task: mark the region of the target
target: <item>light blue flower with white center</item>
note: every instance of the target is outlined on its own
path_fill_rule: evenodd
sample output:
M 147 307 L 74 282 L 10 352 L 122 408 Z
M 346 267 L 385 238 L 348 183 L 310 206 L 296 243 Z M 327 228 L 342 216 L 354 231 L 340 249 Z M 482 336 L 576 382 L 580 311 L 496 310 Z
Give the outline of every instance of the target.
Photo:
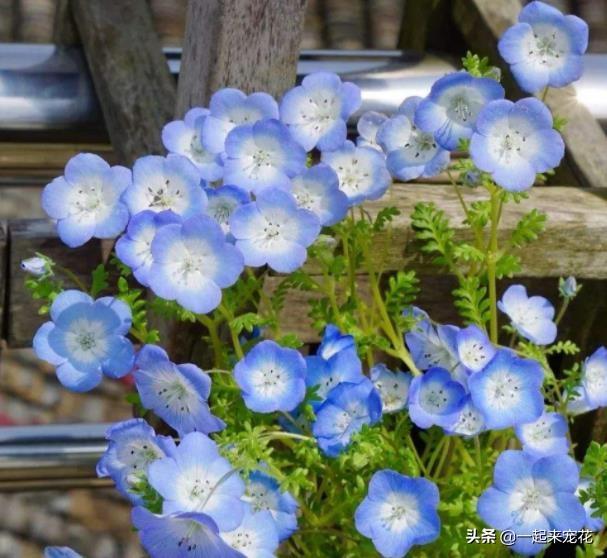
M 172 438 L 163 436 L 157 436 L 152 427 L 144 419 L 131 419 L 113 425 L 106 433 L 106 438 L 109 442 L 108 446 L 97 465 L 97 476 L 102 477 L 111 477 L 115 483 L 118 491 L 136 504 L 142 502 L 141 496 L 133 492 L 133 488 L 138 484 L 147 479 L 147 470 L 149 465 L 159 459 L 172 455 L 175 449 L 175 444 Z
M 549 345 L 555 341 L 557 334 L 557 327 L 553 320 L 555 311 L 553 306 L 546 298 L 539 296 L 528 297 L 525 286 L 516 284 L 509 287 L 504 293 L 497 307 L 510 318 L 512 325 L 522 337 L 538 345 Z
M 449 372 L 443 368 L 433 367 L 422 375 L 414 377 L 409 389 L 409 415 L 413 423 L 419 427 L 426 429 L 433 425 L 448 426 L 452 424 L 462 409 L 466 398 L 465 388 L 458 382 L 454 380 Z
M 76 552 L 72 549 L 68 547 L 59 547 L 56 546 L 52 547 L 46 547 L 44 550 L 44 558 L 83 558 L 82 555 Z
M 158 296 L 167 300 L 175 300 L 186 309 L 196 313 L 208 313 L 218 306 L 222 297 L 221 289 L 231 286 L 236 282 L 244 267 L 242 254 L 231 244 L 227 242 L 224 232 L 216 221 L 207 215 L 200 215 L 179 223 L 165 225 L 156 234 L 152 243 L 152 254 L 153 260 L 148 277 L 150 289 Z
M 250 410 L 261 413 L 269 413 L 277 411 L 289 412 L 295 409 L 304 399 L 306 388 L 306 364 L 304 359 L 297 350 L 282 347 L 273 341 L 266 340 L 261 342 L 251 349 L 244 358 L 237 363 L 234 369 L 234 378 L 241 389 L 245 404 Z
M 104 374 L 112 378 L 121 378 L 131 370 L 134 360 L 134 350 L 132 344 L 126 337 L 131 326 L 132 319 L 130 307 L 118 298 L 104 297 L 95 300 L 87 294 L 76 290 L 67 290 L 58 295 L 51 306 L 50 313 L 51 320 L 43 324 L 38 330 L 33 340 L 33 348 L 39 358 L 55 366 L 58 379 L 68 389 L 79 392 L 89 391 L 100 383 Z
M 386 161 L 383 154 L 370 147 L 357 147 L 350 141 L 346 141 L 338 149 L 331 151 L 322 151 L 321 161 L 329 166 L 337 173 L 339 180 L 339 188 L 348 198 L 350 206 L 357 205 L 367 200 L 377 200 L 383 196 L 391 184 L 391 177 L 386 166 Z
M 433 135 L 437 143 L 444 149 L 451 151 L 457 150 L 460 140 L 470 138 L 474 130 L 477 117 L 480 111 L 488 102 L 499 99 L 503 99 L 505 94 L 503 87 L 495 79 L 484 77 L 475 77 L 464 71 L 449 73 L 440 78 L 433 84 L 429 95 L 420 102 L 415 113 L 414 123 L 422 131 Z
M 339 189 L 339 178 L 332 168 L 324 164 L 318 164 L 308 169 L 303 173 L 293 178 L 291 182 L 290 191 L 294 197 L 299 207 L 310 211 L 317 215 L 322 226 L 330 226 L 336 224 L 346 216 L 349 206 L 347 195 Z
M 427 544 L 437 539 L 441 528 L 441 523 L 437 511 L 439 500 L 439 493 L 435 484 L 426 479 L 406 476 L 391 470 L 379 470 L 370 480 L 368 494 L 355 511 L 356 529 L 364 536 L 372 539 L 376 549 L 385 558 L 403 558 L 413 546 Z
M 533 531 L 568 530 L 579 530 L 585 523 L 585 511 L 579 500 L 574 494 L 578 486 L 579 476 L 576 462 L 568 455 L 556 455 L 536 459 L 523 451 L 507 450 L 499 456 L 495 465 L 493 485 L 483 492 L 478 500 L 477 509 L 480 516 L 489 526 L 502 531 L 511 530 L 517 535 L 515 544 L 510 549 L 524 555 L 534 555 L 540 552 L 545 545 L 532 540 Z
M 467 438 L 477 435 L 485 430 L 485 423 L 484 418 L 480 410 L 473 403 L 469 394 L 464 398 L 464 403 L 460 411 L 453 416 L 453 419 L 450 423 L 443 426 L 444 430 L 449 434 L 454 435 L 459 435 Z
M 377 141 L 387 156 L 387 167 L 392 176 L 400 180 L 406 181 L 421 177 L 424 178 L 436 176 L 449 164 L 450 154 L 437 143 L 432 134 L 423 131 L 414 124 L 415 115 L 418 107 L 422 100 L 422 97 L 409 97 L 400 106 L 398 112 L 385 122 L 377 132 Z
M 308 75 L 304 78 L 301 84 L 286 92 L 281 102 L 280 109 L 281 121 L 288 125 L 292 135 L 303 147 L 307 152 L 315 148 L 322 150 L 334 150 L 341 146 L 346 139 L 347 131 L 346 121 L 361 106 L 361 93 L 359 88 L 352 83 L 342 81 L 335 73 L 319 72 Z
M 507 100 L 492 101 L 485 106 L 478 116 L 475 129 L 470 142 L 470 155 L 477 168 L 490 174 L 497 184 L 508 191 L 523 191 L 532 187 L 538 173 L 543 173 L 558 166 L 564 155 L 564 143 L 559 133 L 553 129 L 553 120 L 549 109 L 540 100 L 533 98 L 525 98 L 514 103 Z
M 351 348 L 355 348 L 355 341 L 353 336 L 348 334 L 343 334 L 338 327 L 333 324 L 327 324 L 323 333 L 322 341 L 317 350 L 317 355 L 326 360 L 328 360 L 339 352 Z
M 229 221 L 232 214 L 236 208 L 251 201 L 250 193 L 236 186 L 224 185 L 217 188 L 205 188 L 208 200 L 208 206 L 205 212 L 216 220 L 230 240 L 233 238 L 230 233 Z
M 358 147 L 370 147 L 382 152 L 381 146 L 377 142 L 377 133 L 382 124 L 383 124 L 389 119 L 385 114 L 374 111 L 367 111 L 361 115 L 357 123 L 357 130 L 359 135 L 356 141 Z
M 376 424 L 380 420 L 382 413 L 382 405 L 380 395 L 368 378 L 356 384 L 344 382 L 335 387 L 321 406 L 316 410 L 316 419 L 313 425 L 312 431 L 322 451 L 330 457 L 336 457 L 348 446 L 353 435 L 360 431 L 363 426 Z
M 177 431 L 180 437 L 196 431 L 206 434 L 219 431 L 225 427 L 225 423 L 210 412 L 208 401 L 211 389 L 211 378 L 194 364 L 174 364 L 163 349 L 155 345 L 145 345 L 139 352 L 135 361 L 136 369 L 134 375 L 135 383 L 144 407 L 151 410 L 166 423 Z
M 279 545 L 279 541 L 276 526 L 270 513 L 266 511 L 253 512 L 249 510 L 245 513 L 242 523 L 236 529 L 229 531 L 220 533 L 221 538 L 232 548 L 240 553 L 247 558 L 274 558 Z
M 490 340 L 485 332 L 475 325 L 469 325 L 468 327 L 461 329 L 456 333 L 457 351 L 461 364 L 471 373 L 478 372 L 485 368 L 495 355 L 497 350 Z
M 121 262 L 130 267 L 137 281 L 144 286 L 149 286 L 149 275 L 153 260 L 151 245 L 159 229 L 168 224 L 181 222 L 181 218 L 170 210 L 157 213 L 150 210 L 145 210 L 133 216 L 129 222 L 126 233 L 119 238 L 115 246 L 116 255 Z
M 199 432 L 192 432 L 183 437 L 181 442 L 172 455 L 153 462 L 148 468 L 148 479 L 150 484 L 163 498 L 163 513 L 199 512 L 209 515 L 222 531 L 234 530 L 242 522 L 247 505 L 240 499 L 244 494 L 245 486 L 238 473 L 227 460 L 220 456 L 217 446 L 210 438 Z
M 500 350 L 486 367 L 480 372 L 474 373 L 469 377 L 468 385 L 473 403 L 483 414 L 485 421 L 485 426 L 489 429 L 498 429 L 511 427 L 537 420 L 543 412 L 544 401 L 541 389 L 544 377 L 542 367 L 537 361 L 519 358 L 512 352 L 508 350 Z
M 208 109 L 197 107 L 189 110 L 185 115 L 183 120 L 175 120 L 165 125 L 162 131 L 162 141 L 168 152 L 187 157 L 199 170 L 201 179 L 211 182 L 221 179 L 223 174 L 223 163 L 221 157 L 218 153 L 211 153 L 202 145 L 202 131 L 204 122 L 209 113 Z
M 224 163 L 224 183 L 238 186 L 250 192 L 257 194 L 265 189 L 274 188 L 289 189 L 291 178 L 305 171 L 306 167 L 306 154 L 304 150 L 290 135 L 287 127 L 276 119 L 260 120 L 254 124 L 239 126 L 231 131 L 226 139 L 225 146 L 226 155 Z
M 133 184 L 125 191 L 123 198 L 128 206 L 131 216 L 146 210 L 157 212 L 170 210 L 184 219 L 203 213 L 207 205 L 207 197 L 201 185 L 201 178 L 199 169 L 183 155 L 170 154 L 165 157 L 152 155 L 139 158 L 135 163 L 133 169 Z
M 289 492 L 281 492 L 279 483 L 273 477 L 262 471 L 254 471 L 250 473 L 246 491 L 243 500 L 248 503 L 254 512 L 266 511 L 270 513 L 276 527 L 278 535 L 280 541 L 287 539 L 297 530 L 297 517 L 298 503 Z
M 41 277 L 47 274 L 50 274 L 52 271 L 48 261 L 44 258 L 36 256 L 35 257 L 27 258 L 21 261 L 20 265 L 21 269 L 27 273 L 36 277 Z
M 604 347 L 599 347 L 592 355 L 585 360 L 582 367 L 582 375 L 581 382 L 584 394 L 590 407 L 594 409 L 607 406 L 607 349 Z
M 583 57 L 588 45 L 588 25 L 581 19 L 572 15 L 565 16 L 557 9 L 543 2 L 533 1 L 524 7 L 519 15 L 518 23 L 506 30 L 497 46 L 502 57 L 508 64 L 519 86 L 527 92 L 536 93 L 546 87 L 563 87 L 580 78 L 583 71 Z
M 412 378 L 411 374 L 399 370 L 391 371 L 383 362 L 371 367 L 370 376 L 374 386 L 379 393 L 382 403 L 382 413 L 393 413 L 404 409 L 407 405 L 409 390 Z
M 578 385 L 574 387 L 573 393 L 569 395 L 567 403 L 567 412 L 573 415 L 578 415 L 586 413 L 596 409 L 589 401 L 585 388 L 581 385 Z
M 175 513 L 159 515 L 153 513 L 143 507 L 135 507 L 131 515 L 133 524 L 139 535 L 142 546 L 151 558 L 244 558 L 243 554 L 233 549 L 221 538 L 217 524 L 210 516 L 204 513 L 194 512 Z
M 595 515 L 597 511 L 596 507 L 593 507 L 595 502 L 593 499 L 589 499 L 583 504 L 586 515 L 586 520 L 584 526 L 587 529 L 594 532 L 599 532 L 603 530 L 605 526 L 605 523 L 602 518 Z M 591 479 L 585 477 L 581 477 L 575 495 L 579 498 L 581 494 L 581 491 L 588 492 L 592 483 Z
M 552 412 L 544 412 L 538 419 L 530 423 L 520 424 L 516 426 L 515 431 L 524 451 L 535 457 L 543 457 L 558 454 L 567 454 L 569 450 L 569 442 L 567 438 L 567 434 L 568 428 L 566 419 L 560 414 Z
M 231 130 L 240 125 L 250 125 L 264 119 L 279 119 L 278 105 L 272 96 L 263 92 L 258 92 L 247 95 L 239 90 L 231 88 L 224 88 L 214 93 L 209 104 L 209 113 L 205 119 L 202 130 L 202 142 L 205 148 L 212 153 L 224 153 L 226 138 Z
M 320 231 L 320 223 L 317 216 L 308 210 L 299 208 L 293 196 L 279 189 L 271 188 L 263 191 L 257 195 L 255 201 L 236 208 L 230 219 L 230 230 L 236 241 L 235 245 L 244 256 L 245 266 L 259 267 L 267 264 L 272 270 L 284 273 L 290 273 L 302 266 L 307 257 L 307 247 L 313 243 Z
M 59 238 L 71 248 L 83 245 L 92 238 L 114 238 L 122 232 L 128 223 L 129 211 L 122 198 L 124 192 L 131 188 L 132 179 L 131 170 L 121 166 L 112 167 L 99 156 L 89 153 L 81 153 L 71 158 L 66 165 L 63 176 L 56 178 L 44 188 L 41 198 L 41 206 L 50 218 L 56 220 Z

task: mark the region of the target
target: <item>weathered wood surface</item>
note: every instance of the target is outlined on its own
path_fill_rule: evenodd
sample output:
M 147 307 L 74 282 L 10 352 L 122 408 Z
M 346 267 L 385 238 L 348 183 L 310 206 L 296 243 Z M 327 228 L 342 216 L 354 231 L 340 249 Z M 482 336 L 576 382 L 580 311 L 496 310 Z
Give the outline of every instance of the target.
M 4 329 L 5 302 L 7 299 L 5 296 L 6 280 L 5 275 L 5 271 L 7 268 L 7 242 L 6 223 L 0 220 L 0 353 L 2 349 L 2 339 L 6 337 Z
M 188 7 L 181 72 L 179 77 L 176 116 L 182 116 L 190 107 L 207 105 L 211 95 L 219 88 L 228 86 L 238 88 L 247 92 L 262 91 L 278 96 L 295 83 L 296 67 L 302 34 L 306 0 L 190 0 Z
M 175 104 L 175 87 L 154 28 L 148 3 L 144 0 L 106 0 L 102 1 L 71 0 L 71 5 L 78 32 L 82 42 L 111 141 L 122 162 L 131 163 L 140 155 L 163 152 L 160 136 L 162 128 L 172 117 Z

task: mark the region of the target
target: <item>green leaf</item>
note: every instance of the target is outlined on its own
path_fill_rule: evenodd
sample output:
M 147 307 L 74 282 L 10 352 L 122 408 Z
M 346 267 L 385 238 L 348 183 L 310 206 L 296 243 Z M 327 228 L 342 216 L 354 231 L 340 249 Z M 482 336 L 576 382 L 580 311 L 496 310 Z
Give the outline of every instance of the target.
M 252 332 L 255 326 L 259 326 L 265 324 L 264 318 L 253 312 L 249 312 L 233 318 L 230 323 L 230 328 L 236 332 L 236 334 L 240 334 L 244 330 L 248 332 Z
M 422 202 L 415 205 L 414 210 L 411 216 L 411 222 L 416 238 L 421 243 L 421 251 L 425 253 L 434 255 L 433 262 L 437 265 L 448 267 L 452 267 L 454 246 L 453 240 L 454 232 L 444 211 L 437 208 L 434 203 L 426 203 Z
M 481 327 L 485 327 L 490 318 L 490 302 L 487 296 L 487 288 L 481 284 L 480 278 L 476 276 L 472 276 L 463 279 L 460 283 L 459 287 L 452 292 L 455 298 L 454 303 L 460 314 L 467 324 L 475 324 Z
M 277 339 L 277 343 L 282 346 L 295 349 L 298 349 L 304 345 L 303 341 L 294 333 L 289 333 Z
M 386 226 L 389 223 L 397 216 L 401 214 L 400 210 L 395 207 L 385 207 L 380 210 L 377 215 L 373 224 L 373 228 L 374 232 L 379 232 L 383 230 Z
M 384 296 L 385 304 L 389 314 L 395 319 L 402 314 L 403 310 L 409 306 L 414 302 L 419 291 L 419 281 L 414 271 L 398 271 L 395 275 L 391 276 L 388 281 L 388 287 Z
M 505 253 L 498 258 L 496 262 L 496 275 L 498 279 L 505 277 L 511 277 L 517 273 L 521 272 L 521 265 L 520 258 L 516 255 Z
M 514 247 L 519 248 L 537 239 L 544 230 L 547 219 L 547 217 L 545 213 L 534 208 L 520 219 L 511 235 L 511 243 Z
M 99 264 L 93 271 L 91 277 L 92 281 L 91 282 L 90 295 L 95 298 L 103 291 L 109 287 L 109 281 L 108 283 L 109 274 L 106 269 L 104 264 Z
M 500 69 L 490 64 L 490 61 L 488 57 L 481 58 L 476 54 L 472 54 L 469 50 L 462 59 L 462 67 L 472 75 L 476 77 L 489 77 L 499 82 L 501 78 L 501 73 Z

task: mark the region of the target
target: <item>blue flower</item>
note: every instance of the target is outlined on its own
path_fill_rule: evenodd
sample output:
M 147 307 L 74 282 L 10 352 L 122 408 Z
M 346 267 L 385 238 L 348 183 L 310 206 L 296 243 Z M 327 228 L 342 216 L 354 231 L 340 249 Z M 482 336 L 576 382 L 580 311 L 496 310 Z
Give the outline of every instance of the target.
M 123 263 L 131 268 L 136 279 L 142 286 L 149 286 L 149 274 L 153 259 L 151 248 L 152 242 L 159 229 L 167 224 L 181 222 L 180 217 L 171 211 L 163 211 L 159 213 L 149 210 L 145 210 L 133 216 L 129 222 L 126 233 L 117 240 L 115 247 L 116 255 Z
M 322 151 L 321 161 L 331 167 L 338 174 L 340 190 L 345 193 L 348 198 L 351 207 L 367 200 L 376 200 L 382 197 L 391 184 L 391 177 L 387 169 L 384 155 L 373 148 L 367 147 L 356 147 L 351 141 L 346 141 L 341 147 L 333 151 Z
M 243 398 L 247 407 L 255 412 L 266 413 L 278 411 L 288 412 L 293 410 L 304 400 L 306 388 L 305 378 L 306 372 L 306 364 L 304 359 L 298 351 L 288 348 L 284 348 L 273 341 L 265 340 L 253 347 L 244 358 L 237 363 L 234 369 L 234 377 L 242 391 Z
M 304 173 L 293 178 L 290 189 L 299 207 L 306 209 L 316 214 L 322 226 L 328 226 L 336 224 L 346 216 L 349 205 L 347 196 L 339 188 L 339 179 L 334 170 L 325 164 L 319 164 L 307 169 Z
M 149 286 L 156 295 L 167 300 L 176 300 L 181 306 L 195 313 L 208 313 L 218 306 L 222 297 L 221 289 L 231 286 L 236 282 L 244 267 L 242 254 L 227 241 L 225 235 L 218 223 L 209 216 L 201 215 L 183 222 L 165 225 L 157 232 L 152 244 L 153 262 L 148 276 Z
M 163 349 L 155 345 L 146 345 L 140 350 L 135 363 L 137 368 L 134 373 L 135 382 L 143 407 L 150 409 L 170 426 L 176 430 L 181 437 L 190 432 L 198 431 L 207 434 L 222 430 L 226 425 L 211 413 L 208 403 L 211 387 L 211 379 L 201 369 L 192 364 L 174 364 Z
M 428 428 L 433 425 L 448 426 L 454 421 L 463 407 L 466 396 L 465 388 L 452 378 L 450 373 L 443 368 L 433 367 L 422 375 L 413 378 L 409 390 L 409 414 L 412 422 L 421 428 Z
M 382 150 L 381 146 L 377 143 L 377 133 L 382 124 L 386 122 L 388 118 L 385 114 L 373 111 L 367 111 L 361 115 L 357 123 L 357 129 L 359 136 L 356 142 L 358 147 L 370 147 L 380 151 Z
M 557 455 L 536 459 L 522 451 L 509 450 L 504 452 L 498 457 L 494 471 L 494 484 L 482 493 L 478 501 L 477 508 L 480 516 L 489 526 L 504 531 L 509 529 L 517 535 L 515 544 L 511 548 L 516 552 L 526 555 L 533 555 L 539 553 L 545 545 L 533 541 L 531 536 L 536 530 L 549 531 L 579 530 L 585 522 L 585 510 L 574 493 L 577 488 L 579 479 L 577 465 L 571 457 L 564 455 Z
M 328 360 L 339 352 L 351 348 L 355 348 L 355 341 L 353 336 L 348 334 L 342 334 L 338 327 L 332 324 L 327 324 L 323 333 L 322 341 L 317 350 L 317 355 L 321 357 L 325 360 Z
M 473 403 L 483 414 L 487 428 L 492 429 L 505 428 L 534 421 L 542 414 L 544 403 L 541 387 L 543 382 L 544 374 L 540 364 L 533 360 L 519 358 L 513 353 L 507 350 L 500 350 L 486 368 L 470 376 L 468 383 Z
M 424 132 L 433 134 L 435 140 L 444 149 L 454 152 L 458 147 L 460 140 L 471 138 L 479 111 L 489 102 L 498 99 L 503 99 L 505 93 L 503 88 L 495 79 L 484 77 L 475 77 L 464 71 L 447 74 L 434 83 L 428 96 L 420 102 L 415 113 L 414 123 Z
M 158 459 L 172 455 L 175 450 L 175 445 L 172 438 L 163 436 L 157 436 L 152 427 L 144 419 L 132 419 L 114 424 L 106 433 L 106 437 L 109 441 L 108 447 L 97 464 L 97 476 L 102 477 L 110 476 L 115 483 L 118 491 L 135 503 L 142 503 L 141 497 L 133 492 L 133 488 L 138 484 L 146 480 L 148 466 Z
M 569 397 L 567 403 L 567 412 L 573 415 L 581 415 L 597 408 L 591 404 L 589 400 L 584 387 L 579 385 L 575 387 L 574 392 Z
M 273 188 L 265 190 L 256 196 L 255 201 L 236 208 L 230 219 L 230 230 L 236 241 L 236 247 L 242 252 L 246 266 L 258 267 L 266 265 L 278 272 L 289 273 L 299 268 L 307 258 L 307 247 L 311 245 L 320 232 L 320 224 L 316 215 L 307 210 L 299 208 L 293 196 L 286 192 Z
M 236 186 L 225 185 L 217 188 L 205 188 L 208 199 L 208 204 L 206 213 L 218 222 L 225 234 L 232 238 L 230 232 L 229 221 L 232 214 L 236 208 L 251 201 L 249 193 L 242 189 Z
M 270 513 L 266 511 L 255 512 L 247 511 L 242 522 L 236 529 L 220 533 L 221 538 L 232 548 L 240 553 L 247 558 L 270 558 L 274 557 L 279 545 L 279 540 L 276 526 Z
M 584 527 L 594 532 L 599 532 L 603 530 L 605 526 L 605 522 L 599 517 L 594 515 L 598 512 L 595 506 L 593 509 L 594 500 L 590 499 L 583 504 L 586 515 L 586 519 Z M 587 492 L 590 488 L 592 483 L 590 478 L 581 477 L 575 495 L 580 497 L 581 490 Z
M 223 165 L 221 157 L 218 153 L 210 153 L 202 144 L 202 132 L 204 121 L 209 113 L 208 109 L 197 107 L 189 110 L 185 115 L 184 120 L 177 120 L 169 123 L 162 129 L 162 141 L 166 149 L 171 153 L 185 156 L 199 169 L 200 177 L 207 181 L 211 182 L 221 179 L 223 174 Z
M 337 74 L 322 72 L 307 75 L 300 85 L 286 92 L 280 104 L 280 115 L 283 122 L 288 125 L 292 135 L 308 152 L 315 147 L 321 150 L 333 150 L 341 146 L 346 139 L 347 129 L 346 124 L 348 119 L 359 107 L 361 103 L 361 92 L 357 86 L 348 82 L 343 83 Z
M 278 105 L 272 96 L 263 92 L 256 92 L 248 96 L 240 90 L 229 88 L 223 88 L 212 95 L 209 106 L 209 113 L 203 124 L 202 133 L 202 144 L 212 153 L 224 153 L 226 138 L 231 130 L 240 125 L 252 124 L 263 119 L 277 119 L 279 115 Z
M 509 317 L 513 326 L 521 336 L 538 345 L 549 345 L 555 341 L 557 333 L 557 327 L 553 321 L 554 315 L 554 307 L 546 298 L 539 296 L 528 297 L 526 289 L 523 285 L 511 285 L 504 293 L 498 304 L 499 309 Z
M 470 325 L 464 329 L 460 329 L 456 334 L 457 350 L 460 362 L 469 372 L 480 372 L 492 359 L 496 353 L 496 349 L 487 336 L 485 332 L 475 325 Z
M 20 266 L 22 270 L 36 277 L 41 277 L 52 272 L 48 261 L 44 258 L 36 256 L 36 257 L 27 258 L 21 261 Z
M 568 299 L 573 299 L 578 293 L 582 286 L 577 284 L 576 278 L 574 276 L 570 276 L 565 279 L 560 278 L 559 283 L 559 293 L 563 298 Z
M 122 199 L 123 192 L 130 187 L 132 179 L 130 170 L 121 166 L 112 167 L 97 155 L 86 153 L 81 153 L 71 158 L 66 165 L 63 176 L 56 178 L 43 189 L 41 200 L 42 207 L 49 217 L 57 221 L 57 231 L 61 240 L 70 247 L 79 247 L 92 238 L 113 238 L 119 235 L 126 227 L 129 217 L 129 211 Z
M 567 421 L 563 416 L 557 413 L 552 413 L 544 412 L 538 419 L 532 422 L 517 425 L 515 429 L 518 438 L 522 445 L 523 450 L 534 457 L 543 457 L 556 454 L 567 454 L 569 449 L 569 442 L 567 438 Z
M 207 205 L 207 197 L 201 186 L 201 179 L 199 170 L 186 157 L 175 154 L 170 154 L 166 157 L 152 155 L 139 158 L 135 163 L 133 169 L 133 183 L 125 192 L 123 196 L 132 216 L 146 210 L 157 212 L 170 210 L 184 219 L 203 213 Z
M 537 173 L 542 173 L 557 167 L 564 155 L 564 143 L 559 133 L 553 129 L 552 115 L 547 107 L 536 98 L 525 98 L 514 103 L 507 100 L 492 101 L 483 108 L 477 119 L 475 132 L 472 136 L 470 146 L 470 155 L 475 165 L 480 169 L 490 174 L 498 185 L 509 191 L 522 191 L 532 187 Z
M 297 529 L 297 515 L 298 503 L 289 492 L 281 492 L 279 484 L 275 479 L 262 471 L 254 471 L 250 473 L 246 491 L 243 500 L 249 504 L 254 512 L 266 511 L 270 513 L 276 527 L 278 535 L 280 541 L 284 540 L 292 535 Z
M 427 544 L 437 539 L 439 534 L 441 525 L 437 510 L 439 502 L 439 493 L 435 484 L 426 479 L 409 477 L 390 470 L 379 470 L 370 480 L 368 494 L 355 511 L 356 529 L 364 536 L 372 539 L 376 549 L 385 558 L 403 558 L 413 546 Z
M 90 390 L 100 384 L 103 373 L 112 378 L 119 378 L 125 375 L 131 370 L 134 360 L 134 350 L 130 341 L 125 337 L 130 329 L 132 320 L 130 308 L 122 301 L 112 297 L 104 297 L 94 300 L 88 295 L 76 290 L 67 290 L 58 295 L 51 306 L 50 313 L 51 320 L 43 324 L 38 330 L 33 340 L 33 347 L 38 357 L 55 366 L 58 379 L 69 390 L 81 392 Z
M 448 165 L 450 158 L 450 153 L 439 146 L 432 134 L 423 131 L 413 124 L 417 108 L 422 100 L 421 97 L 409 97 L 400 106 L 398 112 L 382 125 L 377 133 L 377 141 L 387 155 L 387 167 L 392 176 L 404 181 L 410 180 L 420 177 L 431 177 L 437 175 Z
M 607 349 L 604 347 L 600 347 L 589 357 L 584 362 L 582 368 L 582 376 L 581 380 L 583 393 L 590 407 L 594 409 L 601 407 L 607 406 Z
M 203 433 L 193 432 L 184 437 L 172 455 L 153 462 L 148 466 L 148 479 L 150 484 L 163 498 L 163 514 L 197 512 L 209 515 L 221 531 L 235 529 L 241 523 L 247 506 L 241 499 L 244 493 L 245 486 L 238 473 L 227 460 L 220 456 L 216 444 Z
M 243 554 L 233 549 L 220 537 L 218 527 L 215 521 L 205 513 L 192 512 L 157 515 L 142 507 L 137 507 L 132 510 L 132 520 L 134 527 L 138 530 L 141 544 L 151 558 L 244 558 Z
M 359 431 L 365 425 L 371 425 L 376 423 L 380 420 L 382 412 L 382 405 L 380 397 L 370 380 L 366 379 L 356 384 L 345 382 L 334 388 L 324 403 L 317 409 L 312 431 L 317 440 L 319 446 L 325 454 L 331 457 L 335 457 L 348 446 L 353 435 Z
M 470 437 L 475 436 L 485 429 L 485 423 L 483 415 L 479 409 L 473 403 L 469 394 L 464 398 L 464 403 L 459 412 L 452 416 L 453 418 L 451 422 L 443 426 L 447 434 L 458 435 L 465 437 Z
M 59 547 L 56 546 L 52 547 L 46 547 L 44 550 L 44 558 L 84 558 L 80 554 L 76 552 L 72 549 L 68 547 Z
M 499 41 L 498 48 L 503 59 L 511 66 L 511 70 L 517 82 L 524 91 L 535 93 L 548 86 L 555 87 L 562 87 L 580 78 L 583 71 L 583 55 L 588 45 L 588 25 L 581 19 L 572 15 L 564 16 L 559 10 L 543 2 L 533 1 L 523 8 L 519 15 L 519 22 L 506 30 Z
M 385 364 L 381 363 L 371 367 L 370 375 L 373 384 L 380 396 L 382 403 L 382 413 L 391 413 L 399 411 L 405 408 L 407 404 L 410 385 L 412 378 L 411 374 L 403 372 L 399 370 L 392 372 Z
M 225 184 L 233 184 L 256 194 L 267 188 L 275 188 L 288 189 L 290 185 L 290 179 L 306 170 L 306 154 L 303 148 L 292 139 L 287 128 L 277 120 L 271 119 L 257 122 L 251 125 L 243 125 L 236 128 L 229 133 L 225 143 L 226 158 L 224 163 L 225 167 L 224 180 Z

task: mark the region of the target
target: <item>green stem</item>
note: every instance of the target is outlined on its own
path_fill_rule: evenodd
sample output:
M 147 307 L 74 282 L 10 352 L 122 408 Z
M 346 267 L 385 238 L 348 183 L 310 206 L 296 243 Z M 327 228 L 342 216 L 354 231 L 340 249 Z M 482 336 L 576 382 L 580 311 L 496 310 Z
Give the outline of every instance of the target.
M 215 369 L 221 369 L 223 365 L 223 356 L 222 345 L 218 330 L 218 326 L 215 320 L 204 314 L 197 315 L 198 321 L 207 329 L 213 350 Z
M 411 451 L 419 468 L 421 473 L 426 477 L 430 476 L 429 475 L 428 471 L 425 466 L 418 452 L 410 435 L 408 434 L 405 439 L 407 445 Z
M 85 292 L 89 291 L 88 290 L 85 285 L 80 278 L 75 275 L 72 271 L 59 265 L 55 263 L 55 267 L 60 273 L 64 275 L 74 283 L 81 291 Z
M 475 453 L 476 461 L 481 479 L 483 478 L 484 465 L 479 435 L 475 435 L 474 438 Z
M 232 322 L 234 317 L 230 310 L 221 303 L 218 308 L 219 311 L 225 319 L 229 328 L 230 336 L 235 353 L 239 360 L 244 358 L 244 353 L 237 333 L 232 326 Z
M 498 255 L 498 241 L 497 236 L 500 213 L 501 213 L 499 195 L 497 189 L 493 188 L 491 191 L 490 205 L 491 203 L 491 224 L 489 244 L 486 258 L 487 260 L 487 267 L 488 283 L 490 303 L 490 338 L 493 343 L 497 343 L 498 339 L 497 295 L 496 280 L 496 262 Z
M 560 308 L 555 320 L 555 324 L 558 325 L 562 319 L 569 305 L 570 300 L 569 298 L 565 298 L 561 307 Z

